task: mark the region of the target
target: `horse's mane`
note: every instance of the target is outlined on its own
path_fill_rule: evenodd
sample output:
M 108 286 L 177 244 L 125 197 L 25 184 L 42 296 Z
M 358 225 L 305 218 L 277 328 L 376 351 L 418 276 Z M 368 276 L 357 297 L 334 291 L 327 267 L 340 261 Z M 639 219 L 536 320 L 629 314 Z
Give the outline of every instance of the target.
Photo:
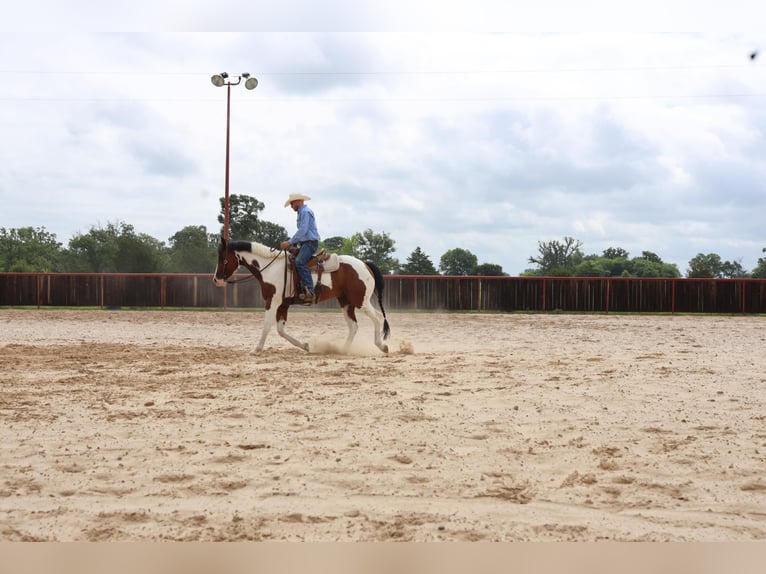
M 251 242 L 251 252 L 256 255 L 262 257 L 274 257 L 276 250 L 272 248 L 262 244 L 255 242 Z
M 250 241 L 229 241 L 229 248 L 234 251 L 245 251 L 253 253 L 254 255 L 266 258 L 274 257 L 275 249 L 259 243 Z

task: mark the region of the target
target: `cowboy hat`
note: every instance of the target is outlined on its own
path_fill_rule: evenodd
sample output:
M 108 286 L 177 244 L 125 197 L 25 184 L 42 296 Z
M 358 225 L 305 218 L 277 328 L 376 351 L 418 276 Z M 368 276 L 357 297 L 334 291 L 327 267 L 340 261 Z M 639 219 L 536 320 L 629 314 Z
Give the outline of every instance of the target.
M 301 200 L 306 201 L 312 199 L 309 196 L 301 194 L 291 194 L 285 203 L 284 206 L 285 207 L 289 206 L 293 201 Z

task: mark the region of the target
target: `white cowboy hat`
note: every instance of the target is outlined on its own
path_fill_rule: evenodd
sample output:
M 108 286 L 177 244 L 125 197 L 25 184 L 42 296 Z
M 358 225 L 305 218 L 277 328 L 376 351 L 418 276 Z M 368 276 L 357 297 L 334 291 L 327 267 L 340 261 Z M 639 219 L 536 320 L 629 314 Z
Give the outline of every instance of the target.
M 309 196 L 301 194 L 291 194 L 285 203 L 284 206 L 285 207 L 289 206 L 293 201 L 300 200 L 306 201 L 312 199 Z

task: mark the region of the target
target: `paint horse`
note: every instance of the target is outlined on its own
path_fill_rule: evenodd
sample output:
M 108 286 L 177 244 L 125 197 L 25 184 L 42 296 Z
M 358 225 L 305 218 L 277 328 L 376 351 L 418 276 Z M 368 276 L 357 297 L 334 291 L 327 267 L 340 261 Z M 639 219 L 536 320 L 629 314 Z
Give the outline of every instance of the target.
M 218 260 L 214 276 L 215 285 L 224 287 L 240 265 L 248 269 L 260 284 L 262 295 L 265 302 L 265 318 L 259 341 L 250 353 L 255 355 L 262 350 L 267 336 L 276 321 L 278 334 L 306 352 L 310 349 L 308 345 L 286 333 L 285 326 L 290 305 L 303 303 L 296 295 L 294 276 L 288 252 L 271 248 L 255 242 L 243 241 L 227 241 L 222 237 L 218 249 Z M 356 313 L 359 309 L 370 318 L 374 325 L 374 343 L 383 352 L 388 354 L 388 346 L 384 342 L 390 334 L 390 329 L 383 306 L 382 295 L 384 287 L 383 275 L 377 266 L 369 262 L 365 263 L 353 256 L 337 255 L 339 265 L 336 271 L 326 271 L 319 276 L 309 261 L 318 302 L 336 298 L 343 310 L 348 328 L 348 334 L 343 350 L 348 350 L 358 330 Z M 379 310 L 372 305 L 373 295 L 377 292 Z

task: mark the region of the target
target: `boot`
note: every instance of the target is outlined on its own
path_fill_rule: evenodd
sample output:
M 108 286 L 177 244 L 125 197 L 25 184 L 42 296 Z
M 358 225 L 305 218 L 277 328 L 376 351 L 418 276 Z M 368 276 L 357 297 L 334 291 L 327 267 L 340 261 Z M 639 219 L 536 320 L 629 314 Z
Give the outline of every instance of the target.
M 313 304 L 315 296 L 313 292 L 308 289 L 308 287 L 304 287 L 303 294 L 302 292 L 299 296 L 304 305 L 309 305 Z

